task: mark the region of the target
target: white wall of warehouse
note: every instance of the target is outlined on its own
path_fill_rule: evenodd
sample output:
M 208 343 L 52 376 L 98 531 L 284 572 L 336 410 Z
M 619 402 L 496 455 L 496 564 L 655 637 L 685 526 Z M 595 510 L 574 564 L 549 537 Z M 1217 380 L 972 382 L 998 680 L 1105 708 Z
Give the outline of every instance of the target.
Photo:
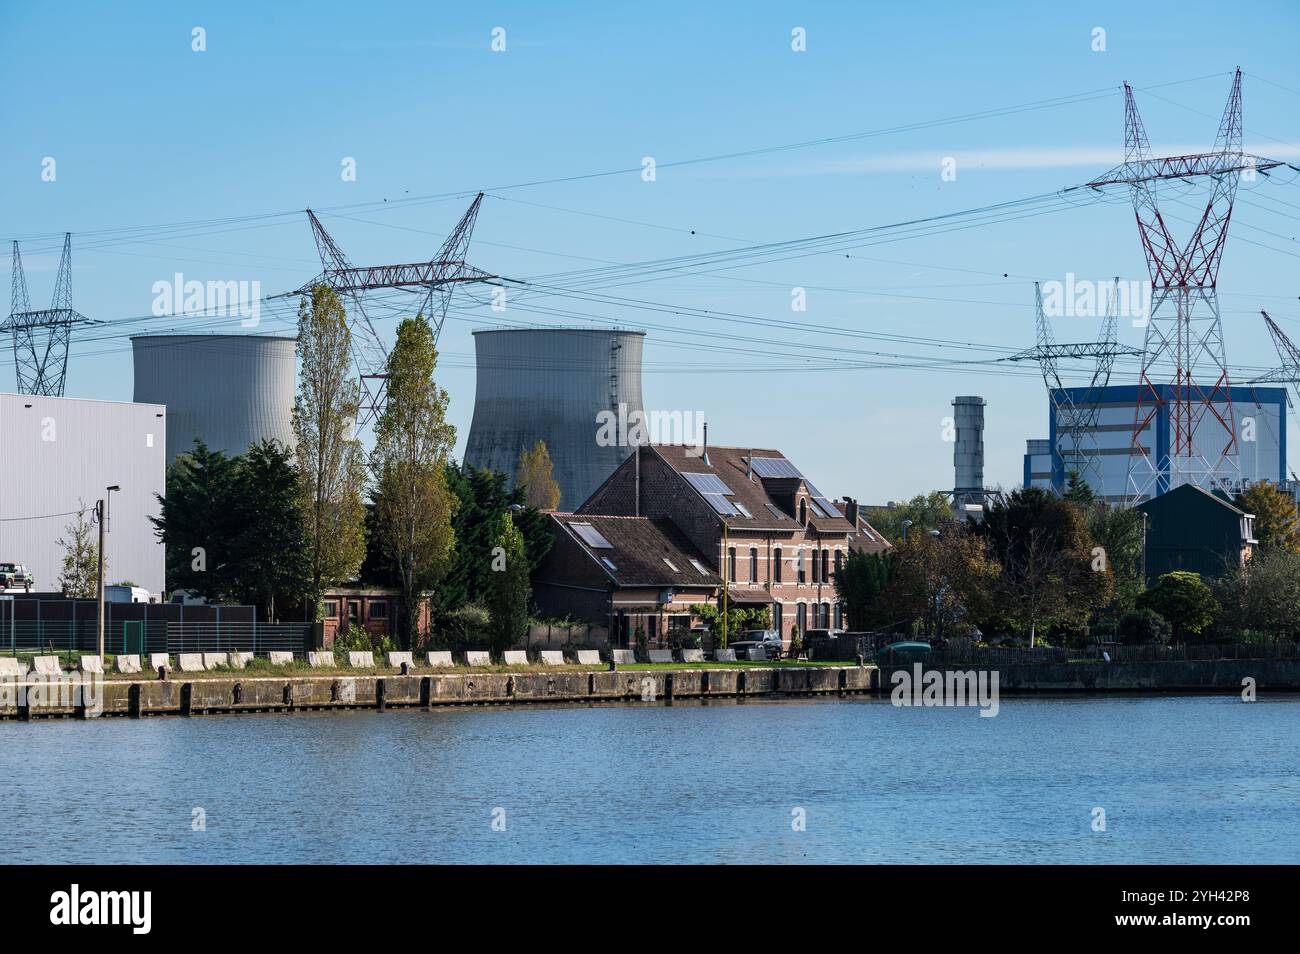
M 0 393 L 0 561 L 25 563 L 35 576 L 36 590 L 58 591 L 64 550 L 57 543 L 83 504 L 91 520 L 95 501 L 104 495 L 106 486 L 118 485 L 123 489 L 112 494 L 107 553 L 106 582 L 129 580 L 157 595 L 164 587 L 164 551 L 148 518 L 159 513 L 156 496 L 164 492 L 166 456 L 166 407 L 158 405 Z

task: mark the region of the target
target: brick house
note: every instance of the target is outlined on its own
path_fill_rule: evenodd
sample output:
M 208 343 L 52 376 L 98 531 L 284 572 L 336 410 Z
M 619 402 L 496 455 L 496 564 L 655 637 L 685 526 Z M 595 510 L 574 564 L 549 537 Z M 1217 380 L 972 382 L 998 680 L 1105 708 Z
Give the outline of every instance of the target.
M 707 564 L 705 556 L 668 521 L 631 516 L 551 513 L 554 544 L 532 577 L 533 597 L 538 608 L 547 615 L 566 616 L 609 628 L 611 647 L 670 646 L 674 635 L 700 625 L 689 609 L 696 604 L 716 604 L 723 582 Z
M 796 625 L 801 633 L 814 628 L 842 629 L 844 616 L 832 578 L 850 549 L 881 553 L 891 546 L 863 518 L 855 501 L 846 498 L 842 505 L 827 498 L 779 451 L 725 447 L 698 448 L 679 445 L 646 445 L 638 448 L 576 511 L 579 516 L 638 515 L 670 524 L 702 554 L 707 566 L 726 581 L 728 602 L 747 607 L 767 607 L 787 646 Z
M 324 646 L 333 647 L 335 635 L 352 623 L 362 626 L 373 636 L 388 636 L 397 633 L 401 611 L 401 592 L 398 588 L 353 586 L 328 589 L 321 598 L 324 608 Z M 423 604 L 421 611 L 421 631 L 427 631 L 429 621 L 427 604 Z

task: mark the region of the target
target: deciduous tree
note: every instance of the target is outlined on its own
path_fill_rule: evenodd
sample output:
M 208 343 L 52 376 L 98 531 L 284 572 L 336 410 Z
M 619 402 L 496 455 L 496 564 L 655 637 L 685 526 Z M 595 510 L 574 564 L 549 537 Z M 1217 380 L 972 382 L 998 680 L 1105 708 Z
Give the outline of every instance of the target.
M 1270 482 L 1261 480 L 1251 484 L 1237 498 L 1236 505 L 1246 512 L 1254 515 L 1254 535 L 1261 550 L 1282 549 L 1300 553 L 1300 522 L 1294 497 L 1282 491 Z
M 445 470 L 455 439 L 455 428 L 444 419 L 449 396 L 434 380 L 437 357 L 432 330 L 423 315 L 404 320 L 398 328 L 396 343 L 388 359 L 387 405 L 378 422 L 371 464 L 377 489 L 376 518 L 382 544 L 396 570 L 401 590 L 403 646 L 413 648 L 419 641 L 420 606 L 423 592 L 437 582 L 450 564 L 455 544 L 452 522 L 458 500 L 447 488 Z
M 523 488 L 527 505 L 541 511 L 553 511 L 558 508 L 562 492 L 553 477 L 553 464 L 546 444 L 539 439 L 532 448 L 521 450 L 515 480 L 515 486 Z
M 293 424 L 296 440 L 295 457 L 308 536 L 311 591 L 307 604 L 316 612 L 323 588 L 356 578 L 365 554 L 364 453 L 353 432 L 360 405 L 360 383 L 351 376 L 351 340 L 345 312 L 334 290 L 319 284 L 299 303 L 298 352 L 302 364 L 293 412 Z
M 64 536 L 56 542 L 64 551 L 60 581 L 61 590 L 68 596 L 88 598 L 97 596 L 98 578 L 98 558 L 99 552 L 96 523 L 87 516 L 92 511 L 80 500 L 79 507 L 74 519 L 65 526 Z
M 1186 634 L 1199 634 L 1212 623 L 1221 608 L 1208 587 L 1197 573 L 1189 571 L 1174 571 L 1160 576 L 1154 585 L 1140 596 L 1137 601 L 1138 608 L 1148 608 L 1158 613 L 1171 624 L 1175 641 L 1182 641 Z

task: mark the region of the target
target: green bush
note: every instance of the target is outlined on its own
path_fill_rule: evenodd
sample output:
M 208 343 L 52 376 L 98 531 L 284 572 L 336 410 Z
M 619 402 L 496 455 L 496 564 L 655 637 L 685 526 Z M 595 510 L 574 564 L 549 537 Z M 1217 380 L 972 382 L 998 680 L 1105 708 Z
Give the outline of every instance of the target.
M 1173 627 L 1159 614 L 1147 607 L 1126 612 L 1120 619 L 1115 631 L 1122 643 L 1132 645 L 1154 643 L 1161 644 L 1168 643 Z
M 373 634 L 358 624 L 350 623 L 347 628 L 336 634 L 333 647 L 336 653 L 345 653 L 351 651 L 371 651 L 379 655 L 385 655 L 399 648 L 396 642 L 391 636 Z

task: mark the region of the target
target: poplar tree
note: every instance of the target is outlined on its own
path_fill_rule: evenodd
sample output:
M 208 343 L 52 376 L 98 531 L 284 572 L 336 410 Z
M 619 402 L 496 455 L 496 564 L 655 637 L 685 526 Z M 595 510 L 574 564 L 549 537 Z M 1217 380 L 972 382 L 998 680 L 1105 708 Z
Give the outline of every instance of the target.
M 515 527 L 511 514 L 507 512 L 501 516 L 500 529 L 493 549 L 491 569 L 487 581 L 487 605 L 490 615 L 490 629 L 492 649 L 499 653 L 519 643 L 525 636 L 528 628 L 529 566 L 523 534 Z
M 360 384 L 351 374 L 351 340 L 346 314 L 334 290 L 318 284 L 300 302 L 298 340 L 301 371 L 292 417 L 296 443 L 295 459 L 299 480 L 300 500 L 307 529 L 311 587 L 309 601 L 313 615 L 319 611 L 319 602 L 323 589 L 356 578 L 365 555 L 364 455 L 360 441 L 355 438 L 355 422 L 360 409 Z
M 431 326 L 423 316 L 403 320 L 398 329 L 396 343 L 388 361 L 387 404 L 376 425 L 376 442 L 370 461 L 376 485 L 376 528 L 384 551 L 392 563 L 400 585 L 402 608 L 401 632 L 404 648 L 415 648 L 419 640 L 420 610 L 424 592 L 437 582 L 450 564 L 455 544 L 452 522 L 458 500 L 447 487 L 444 470 L 455 442 L 455 428 L 445 421 L 449 395 L 433 381 L 437 358 Z

